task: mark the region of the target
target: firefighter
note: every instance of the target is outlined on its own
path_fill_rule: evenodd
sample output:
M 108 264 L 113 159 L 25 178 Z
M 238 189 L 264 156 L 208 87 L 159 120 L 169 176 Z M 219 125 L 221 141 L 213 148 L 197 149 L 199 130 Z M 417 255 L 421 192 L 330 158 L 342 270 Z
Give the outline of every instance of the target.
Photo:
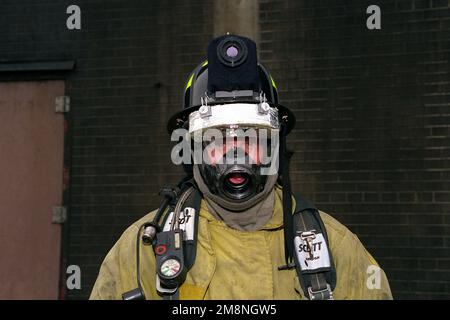
M 207 58 L 189 76 L 184 92 L 183 110 L 173 116 L 168 123 L 169 132 L 178 143 L 172 154 L 173 163 L 183 163 L 187 175 L 176 187 L 163 189 L 164 201 L 160 208 L 150 213 L 129 227 L 106 256 L 91 294 L 90 299 L 290 299 L 392 299 L 388 281 L 384 272 L 353 233 L 331 216 L 321 211 L 302 197 L 291 192 L 289 173 L 289 159 L 291 155 L 286 146 L 286 137 L 295 126 L 295 117 L 289 109 L 279 104 L 276 84 L 267 70 L 257 59 L 256 44 L 248 38 L 229 34 L 212 40 L 208 47 Z

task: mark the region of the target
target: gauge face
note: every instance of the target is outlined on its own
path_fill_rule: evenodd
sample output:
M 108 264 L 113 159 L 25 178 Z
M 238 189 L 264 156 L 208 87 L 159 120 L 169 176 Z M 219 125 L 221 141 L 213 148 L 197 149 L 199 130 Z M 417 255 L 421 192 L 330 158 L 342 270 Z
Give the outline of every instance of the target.
M 178 260 L 174 259 L 169 259 L 165 261 L 164 261 L 161 266 L 161 274 L 167 277 L 171 277 L 174 276 L 180 271 L 181 267 L 180 263 Z

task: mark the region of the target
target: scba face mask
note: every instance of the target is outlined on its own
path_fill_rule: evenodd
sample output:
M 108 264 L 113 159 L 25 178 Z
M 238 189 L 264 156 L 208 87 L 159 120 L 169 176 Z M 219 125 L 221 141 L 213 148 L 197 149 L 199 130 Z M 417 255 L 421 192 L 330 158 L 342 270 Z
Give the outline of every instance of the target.
M 208 110 L 210 116 L 201 118 L 201 110 L 190 115 L 190 133 L 194 143 L 194 161 L 198 167 L 204 182 L 208 187 L 211 193 L 224 199 L 238 203 L 244 202 L 256 196 L 264 190 L 269 176 L 277 175 L 278 165 L 278 155 L 279 131 L 276 111 L 269 107 L 262 113 L 258 111 L 258 105 L 252 104 L 236 104 L 228 105 L 214 106 Z M 239 119 L 246 119 L 246 121 L 237 121 L 235 116 L 239 114 L 247 114 L 246 118 L 239 115 Z
M 196 141 L 194 151 L 194 166 L 191 165 L 190 148 L 183 147 L 182 162 L 187 173 L 204 183 L 202 192 L 214 196 L 214 200 L 228 199 L 227 208 L 232 207 L 231 202 L 238 203 L 241 209 L 253 202 L 252 198 L 263 199 L 266 191 L 261 192 L 264 188 L 268 189 L 275 183 L 278 172 L 278 147 L 284 144 L 286 134 L 294 127 L 295 117 L 289 109 L 279 104 L 276 84 L 265 67 L 257 61 L 256 43 L 247 38 L 229 34 L 213 39 L 208 46 L 207 59 L 195 68 L 188 78 L 184 91 L 183 110 L 171 117 L 168 123 L 168 130 L 172 135 L 172 141 L 177 141 L 177 137 L 185 141 L 185 133 L 173 135 L 178 129 L 189 129 L 189 135 Z M 258 141 L 242 145 L 238 143 L 226 147 L 224 152 L 217 145 L 233 137 L 234 133 L 223 132 L 227 129 L 256 130 L 258 139 L 261 135 L 262 130 L 271 131 L 266 134 L 271 137 L 264 142 Z M 271 161 L 255 161 L 250 152 L 245 152 L 245 148 L 250 149 L 254 148 L 269 151 Z M 223 133 L 219 139 L 203 139 L 209 129 L 216 129 Z M 175 164 L 179 164 L 178 147 L 172 151 L 172 159 L 176 158 Z M 208 146 L 213 140 L 216 151 L 208 156 Z M 200 139 L 194 137 L 195 133 L 200 133 Z M 234 154 L 236 161 L 229 161 Z M 237 155 L 243 151 L 244 156 Z M 277 139 L 274 144 L 274 135 Z

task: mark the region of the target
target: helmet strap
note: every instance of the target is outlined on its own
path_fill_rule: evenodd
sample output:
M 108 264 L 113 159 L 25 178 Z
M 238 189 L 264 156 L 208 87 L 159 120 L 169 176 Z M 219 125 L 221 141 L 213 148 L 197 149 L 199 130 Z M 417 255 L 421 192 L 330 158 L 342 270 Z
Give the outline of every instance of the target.
M 286 126 L 283 122 L 281 129 L 279 150 L 280 160 L 280 169 L 282 178 L 282 182 L 283 210 L 284 232 L 285 256 L 286 264 L 290 264 L 293 260 L 294 244 L 293 223 L 292 200 L 291 188 L 289 174 L 289 162 L 293 152 L 287 150 L 286 143 Z

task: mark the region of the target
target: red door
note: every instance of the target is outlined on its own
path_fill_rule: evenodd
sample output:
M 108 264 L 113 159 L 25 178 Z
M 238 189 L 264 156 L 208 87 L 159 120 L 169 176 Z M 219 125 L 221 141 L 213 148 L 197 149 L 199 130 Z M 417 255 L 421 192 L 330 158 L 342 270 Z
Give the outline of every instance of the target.
M 65 86 L 63 81 L 40 81 L 38 82 L 10 82 L 0 83 L 0 299 L 58 299 L 58 291 L 61 239 L 61 225 L 52 224 L 52 207 L 61 206 L 63 181 L 64 115 L 55 112 L 55 97 L 64 95 Z

